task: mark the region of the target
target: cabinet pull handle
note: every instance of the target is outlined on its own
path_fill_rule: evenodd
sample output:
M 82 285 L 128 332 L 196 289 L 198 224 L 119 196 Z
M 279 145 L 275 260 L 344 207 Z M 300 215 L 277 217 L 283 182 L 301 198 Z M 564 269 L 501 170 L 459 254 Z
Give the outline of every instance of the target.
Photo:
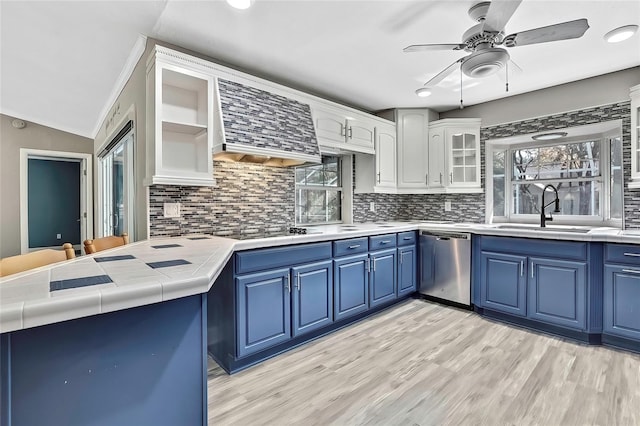
M 531 265 L 531 278 L 534 278 L 534 263 L 532 260 Z
M 341 136 L 346 137 L 346 128 L 345 126 L 341 124 L 341 128 L 340 132 Z
M 373 272 L 377 271 L 376 270 L 376 258 L 373 258 Z
M 353 137 L 352 127 L 349 127 L 349 139 L 352 139 Z
M 640 274 L 640 270 L 627 269 L 624 269 L 621 271 L 627 273 Z
M 351 249 L 355 249 L 360 247 L 361 245 L 359 244 L 355 244 L 357 245 L 351 245 L 347 248 Z
M 370 260 L 368 257 L 366 260 L 366 266 L 365 264 L 366 270 L 366 272 L 370 272 Z
M 452 172 L 450 174 L 450 183 L 452 184 L 453 183 Z
M 442 173 L 440 173 L 439 176 L 439 183 L 442 184 Z
M 400 264 L 403 264 L 403 256 L 401 252 L 399 256 Z
M 301 278 L 300 273 L 298 273 L 296 279 L 296 287 L 299 292 L 301 288 Z
M 380 173 L 379 171 L 377 174 L 377 181 L 379 184 L 381 180 Z
M 428 179 L 428 172 L 425 176 L 425 182 L 427 186 L 429 182 Z
M 413 238 L 411 237 L 404 237 L 403 240 L 407 241 L 405 240 L 410 240 Z
M 522 278 L 524 271 L 524 261 L 521 261 L 520 264 L 520 275 Z
M 291 292 L 291 289 L 290 276 L 291 275 L 287 274 L 286 279 L 286 287 L 289 293 Z
M 388 244 L 392 242 L 389 240 L 384 240 L 380 242 L 382 243 L 380 244 Z
M 639 257 L 640 257 L 640 253 L 632 253 L 626 252 L 625 251 L 624 256 Z

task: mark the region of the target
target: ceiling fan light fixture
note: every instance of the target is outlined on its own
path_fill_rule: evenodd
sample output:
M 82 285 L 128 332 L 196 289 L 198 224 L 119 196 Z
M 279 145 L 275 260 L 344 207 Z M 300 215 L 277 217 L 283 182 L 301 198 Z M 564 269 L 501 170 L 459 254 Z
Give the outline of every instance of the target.
M 636 33 L 638 29 L 638 25 L 627 25 L 615 29 L 610 31 L 603 36 L 605 40 L 610 43 L 617 43 L 625 40 L 630 38 Z
M 545 133 L 532 136 L 532 139 L 538 141 L 544 141 L 558 139 L 567 136 L 568 132 L 548 132 L 550 133 Z
M 463 73 L 468 76 L 474 78 L 481 78 L 490 76 L 503 68 L 510 58 L 506 50 L 501 48 L 490 48 L 488 49 L 480 50 L 473 53 L 463 60 L 461 68 Z
M 242 10 L 248 9 L 252 5 L 253 1 L 254 0 L 226 0 L 229 5 L 237 9 Z
M 430 96 L 432 94 L 431 90 L 425 87 L 424 87 L 417 89 L 415 92 L 418 97 L 422 97 L 422 98 Z

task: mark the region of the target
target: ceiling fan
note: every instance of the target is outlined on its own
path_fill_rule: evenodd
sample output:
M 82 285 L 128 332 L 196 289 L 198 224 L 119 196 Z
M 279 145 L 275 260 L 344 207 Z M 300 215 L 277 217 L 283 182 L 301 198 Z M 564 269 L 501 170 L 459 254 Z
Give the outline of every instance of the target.
M 469 29 L 463 34 L 462 43 L 454 44 L 423 44 L 411 45 L 405 48 L 403 52 L 415 52 L 449 50 L 463 50 L 471 53 L 466 56 L 457 60 L 424 84 L 425 88 L 435 86 L 460 65 L 461 72 L 472 78 L 480 78 L 489 76 L 506 67 L 510 60 L 510 56 L 506 49 L 498 46 L 504 46 L 509 48 L 540 43 L 578 38 L 582 36 L 589 27 L 587 19 L 580 19 L 533 29 L 508 35 L 504 33 L 505 26 L 520 4 L 522 0 L 494 0 L 477 3 L 468 10 L 468 15 L 478 23 Z

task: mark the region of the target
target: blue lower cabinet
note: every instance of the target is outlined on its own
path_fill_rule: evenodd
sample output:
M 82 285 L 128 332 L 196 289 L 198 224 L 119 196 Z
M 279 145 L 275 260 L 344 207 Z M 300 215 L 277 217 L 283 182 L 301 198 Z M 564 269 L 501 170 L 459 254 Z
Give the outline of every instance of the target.
M 333 322 L 333 275 L 332 260 L 296 267 L 291 269 L 293 280 L 292 307 L 293 333 L 294 337 L 327 325 Z
M 605 333 L 640 341 L 640 268 L 632 266 L 613 265 L 605 264 L 603 308 L 603 318 L 604 320 L 603 329 Z
M 481 274 L 480 278 L 481 300 L 482 307 L 520 316 L 526 316 L 526 301 L 527 297 L 526 290 L 527 283 L 526 272 L 527 257 L 482 251 L 481 256 Z
M 586 328 L 586 316 L 587 266 L 585 262 L 581 262 L 529 257 L 528 309 L 528 317 L 534 319 L 557 325 L 583 330 Z
M 398 268 L 397 291 L 397 296 L 400 297 L 415 292 L 417 289 L 417 254 L 416 245 L 404 247 L 398 248 Z
M 237 305 L 237 349 L 239 358 L 285 341 L 291 338 L 291 296 L 290 269 L 286 268 L 236 277 Z
M 370 307 L 374 307 L 396 299 L 397 269 L 396 270 L 397 263 L 396 258 L 398 249 L 394 248 L 393 249 L 383 250 L 370 253 L 370 266 L 371 272 L 369 286 Z
M 369 254 L 364 254 L 334 259 L 334 320 L 339 320 L 365 311 L 369 309 L 369 275 L 368 271 L 369 259 Z

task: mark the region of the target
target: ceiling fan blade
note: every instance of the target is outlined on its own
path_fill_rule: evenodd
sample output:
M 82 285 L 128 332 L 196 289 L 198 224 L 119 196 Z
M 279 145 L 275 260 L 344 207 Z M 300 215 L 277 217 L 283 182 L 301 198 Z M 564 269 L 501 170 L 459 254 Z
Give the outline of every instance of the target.
M 513 47 L 563 40 L 578 38 L 582 36 L 589 27 L 587 19 L 580 19 L 572 21 L 566 22 L 538 28 L 522 32 L 512 34 L 504 38 L 503 44 L 509 47 Z
M 419 44 L 417 45 L 410 45 L 402 50 L 406 53 L 412 52 L 431 51 L 456 50 L 462 50 L 467 46 L 464 44 Z
M 439 83 L 458 67 L 458 64 L 463 61 L 464 58 L 461 58 L 450 65 L 431 79 L 424 84 L 424 87 L 433 87 Z
M 489 7 L 488 11 L 483 23 L 482 31 L 492 31 L 499 32 L 503 31 L 507 23 L 523 0 L 492 0 Z

